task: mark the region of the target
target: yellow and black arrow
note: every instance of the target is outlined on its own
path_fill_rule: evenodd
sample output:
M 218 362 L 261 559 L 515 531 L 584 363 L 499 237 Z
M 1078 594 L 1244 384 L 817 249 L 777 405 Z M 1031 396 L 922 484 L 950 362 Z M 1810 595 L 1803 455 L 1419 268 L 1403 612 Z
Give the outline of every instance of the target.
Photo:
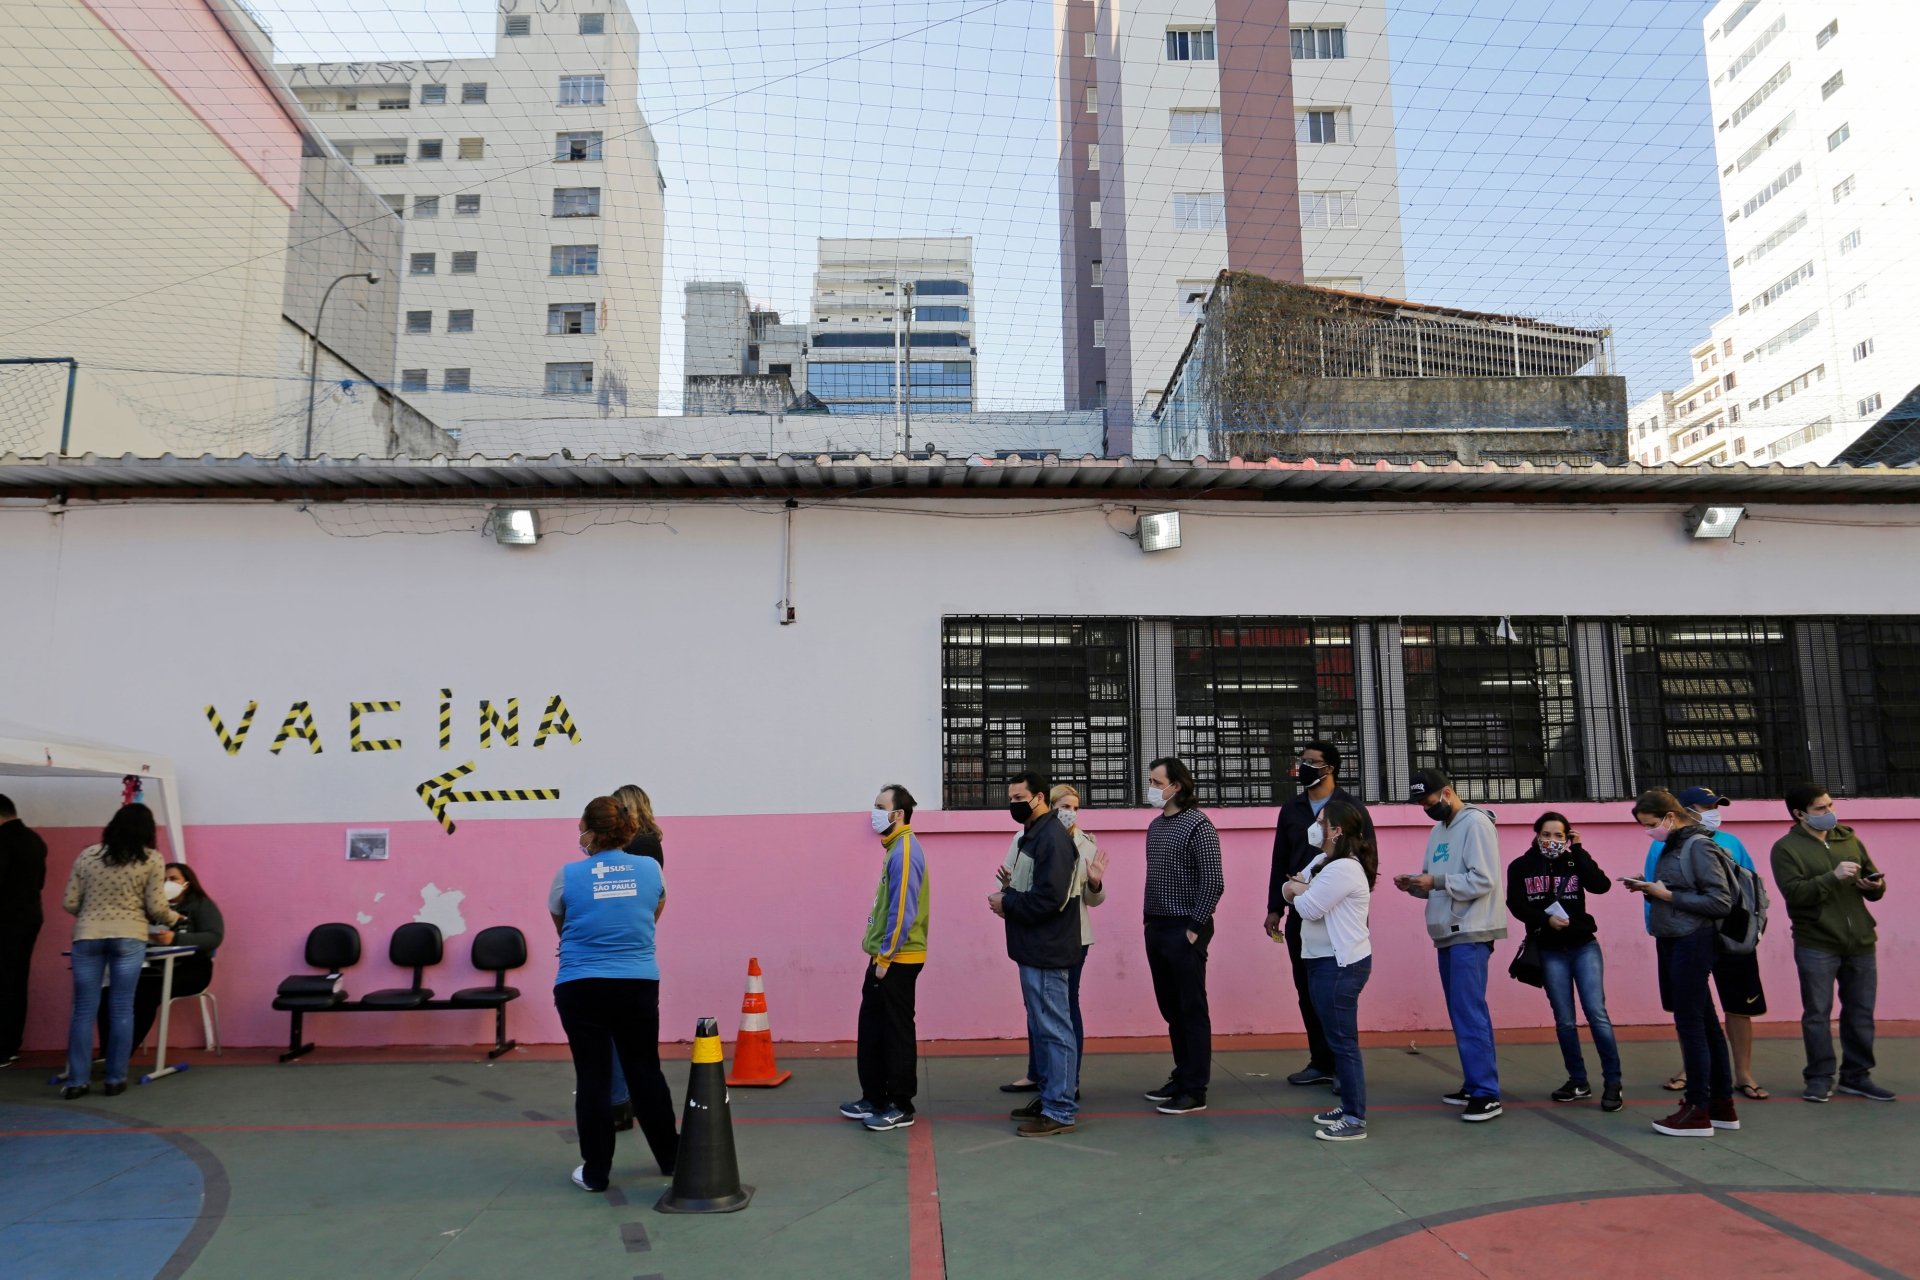
M 455 832 L 456 825 L 446 811 L 455 803 L 556 800 L 560 798 L 559 788 L 526 788 L 455 791 L 451 785 L 476 769 L 477 763 L 469 761 L 418 785 L 417 793 L 449 835 Z

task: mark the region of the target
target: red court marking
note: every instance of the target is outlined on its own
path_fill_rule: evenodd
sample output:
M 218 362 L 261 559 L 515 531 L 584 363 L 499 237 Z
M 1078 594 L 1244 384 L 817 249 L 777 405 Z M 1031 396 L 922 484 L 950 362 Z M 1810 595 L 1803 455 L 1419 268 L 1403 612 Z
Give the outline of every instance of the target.
M 931 1121 L 921 1116 L 910 1131 L 908 1176 L 909 1280 L 944 1280 L 944 1244 Z
M 295 1124 L 144 1126 L 0 1130 L 0 1139 L 20 1137 L 85 1137 L 214 1133 L 258 1133 L 518 1129 L 568 1127 L 567 1118 L 558 1117 L 546 1121 L 524 1120 L 349 1122 Z M 845 1123 L 840 1116 L 734 1117 L 734 1123 L 740 1125 L 785 1124 L 824 1124 Z
M 1733 1197 L 1844 1245 L 1853 1252 L 1904 1274 L 1920 1267 L 1920 1197 L 1808 1192 L 1804 1193 L 1735 1193 Z
M 1860 1280 L 1864 1272 L 1707 1197 L 1693 1194 L 1616 1197 L 1489 1213 L 1402 1236 L 1311 1272 L 1313 1280 L 1451 1280 L 1475 1276 L 1485 1280 L 1561 1280 L 1577 1275 L 1586 1280 L 1642 1280 L 1648 1276 L 1739 1276 L 1746 1280 L 1772 1276 L 1800 1280 Z M 1896 1198 L 1849 1197 L 1843 1214 L 1833 1205 L 1804 1205 L 1804 1201 L 1842 1198 L 1789 1194 L 1742 1197 L 1786 1217 L 1775 1202 L 1803 1202 L 1794 1220 L 1861 1253 L 1854 1225 Z M 1910 1264 L 1920 1243 L 1910 1220 L 1902 1220 L 1900 1240 L 1897 1266 Z

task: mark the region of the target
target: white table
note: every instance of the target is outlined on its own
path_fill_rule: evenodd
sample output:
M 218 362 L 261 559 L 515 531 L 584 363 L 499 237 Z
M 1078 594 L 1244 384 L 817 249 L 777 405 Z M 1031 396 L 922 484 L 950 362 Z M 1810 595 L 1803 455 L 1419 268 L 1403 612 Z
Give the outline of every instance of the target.
M 139 1078 L 139 1083 L 143 1085 L 186 1069 L 189 1064 L 184 1063 L 174 1066 L 166 1066 L 166 1050 L 175 960 L 182 956 L 195 954 L 199 949 L 193 946 L 169 945 L 160 946 L 148 945 L 146 953 L 146 966 L 157 960 L 162 964 L 162 986 L 156 1033 L 156 1058 L 153 1070 Z

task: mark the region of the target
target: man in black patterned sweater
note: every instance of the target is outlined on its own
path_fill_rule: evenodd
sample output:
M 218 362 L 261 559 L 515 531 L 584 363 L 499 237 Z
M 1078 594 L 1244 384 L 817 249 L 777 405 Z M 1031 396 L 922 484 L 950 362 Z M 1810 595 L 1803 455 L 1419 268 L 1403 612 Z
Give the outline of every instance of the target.
M 1146 949 L 1158 1007 L 1168 1024 L 1175 1069 L 1166 1084 L 1143 1095 L 1163 1114 L 1182 1115 L 1205 1111 L 1210 1074 L 1211 1026 L 1206 987 L 1207 950 L 1214 932 L 1213 915 L 1224 890 L 1220 841 L 1215 827 L 1199 808 L 1193 774 L 1179 758 L 1167 757 L 1152 761 L 1147 802 L 1163 811 L 1147 828 L 1147 880 L 1143 907 Z

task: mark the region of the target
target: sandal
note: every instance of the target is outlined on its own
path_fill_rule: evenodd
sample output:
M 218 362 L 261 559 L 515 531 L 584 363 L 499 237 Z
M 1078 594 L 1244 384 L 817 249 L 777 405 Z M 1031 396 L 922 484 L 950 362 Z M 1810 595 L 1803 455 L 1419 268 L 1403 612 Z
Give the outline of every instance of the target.
M 1678 1073 L 1668 1079 L 1663 1088 L 1668 1091 L 1678 1092 L 1686 1090 L 1687 1080 L 1685 1073 Z
M 1771 1096 L 1767 1090 L 1756 1083 L 1750 1083 L 1737 1086 L 1740 1093 L 1750 1100 L 1768 1100 Z

